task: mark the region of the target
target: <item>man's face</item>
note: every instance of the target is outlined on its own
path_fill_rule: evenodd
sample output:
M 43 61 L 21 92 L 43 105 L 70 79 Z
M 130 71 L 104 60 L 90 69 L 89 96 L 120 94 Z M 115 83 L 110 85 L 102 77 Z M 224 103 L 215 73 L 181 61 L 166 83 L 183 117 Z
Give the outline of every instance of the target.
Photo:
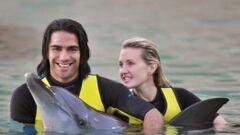
M 72 33 L 67 32 L 63 31 L 57 31 L 52 33 L 50 40 L 49 47 L 48 55 L 50 66 L 50 73 L 53 78 L 62 83 L 66 83 L 71 81 L 75 79 L 78 75 L 79 74 L 80 54 L 80 50 L 77 37 Z

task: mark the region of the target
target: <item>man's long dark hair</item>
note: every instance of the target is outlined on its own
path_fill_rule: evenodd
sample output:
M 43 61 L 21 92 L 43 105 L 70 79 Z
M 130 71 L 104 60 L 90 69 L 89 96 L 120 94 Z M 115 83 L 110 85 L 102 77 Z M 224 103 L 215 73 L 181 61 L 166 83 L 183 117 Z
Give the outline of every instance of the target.
M 42 42 L 42 59 L 37 68 L 37 71 L 39 75 L 42 75 L 44 73 L 49 72 L 50 67 L 49 62 L 48 55 L 49 45 L 52 33 L 58 31 L 63 31 L 75 34 L 78 39 L 78 42 L 80 50 L 80 57 L 79 74 L 83 77 L 90 73 L 90 68 L 88 62 L 88 60 L 90 56 L 90 51 L 88 45 L 88 37 L 85 30 L 84 29 L 81 24 L 73 20 L 69 19 L 59 19 L 52 21 L 45 30 Z

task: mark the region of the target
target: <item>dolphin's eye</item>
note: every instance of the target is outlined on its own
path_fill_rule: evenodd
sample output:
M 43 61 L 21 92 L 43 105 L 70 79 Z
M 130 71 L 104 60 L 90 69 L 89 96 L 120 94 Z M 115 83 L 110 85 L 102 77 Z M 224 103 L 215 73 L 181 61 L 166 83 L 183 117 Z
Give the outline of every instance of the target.
M 87 124 L 86 120 L 85 120 L 82 118 L 75 114 L 74 116 L 73 114 L 73 118 L 76 120 L 76 124 L 81 128 L 86 128 L 86 124 Z
M 85 125 L 85 121 L 83 119 L 79 119 L 77 122 L 77 123 L 80 127 Z

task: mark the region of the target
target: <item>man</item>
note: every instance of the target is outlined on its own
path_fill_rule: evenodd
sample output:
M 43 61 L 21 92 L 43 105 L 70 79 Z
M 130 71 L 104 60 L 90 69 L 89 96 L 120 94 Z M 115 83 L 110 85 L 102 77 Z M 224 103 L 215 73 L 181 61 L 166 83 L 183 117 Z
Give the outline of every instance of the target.
M 42 59 L 37 68 L 37 72 L 44 83 L 56 86 L 64 87 L 66 89 L 83 100 L 92 107 L 100 111 L 109 112 L 117 116 L 130 123 L 134 123 L 134 119 L 144 120 L 143 125 L 144 129 L 156 129 L 162 127 L 163 121 L 162 115 L 151 105 L 134 96 L 129 96 L 130 93 L 127 88 L 119 83 L 97 75 L 90 75 L 90 68 L 88 62 L 90 55 L 90 51 L 88 45 L 88 38 L 84 29 L 80 23 L 70 19 L 58 19 L 49 24 L 45 31 L 42 43 Z M 41 120 L 37 107 L 25 83 L 15 90 L 12 96 L 11 103 L 11 118 L 16 121 L 23 123 L 26 125 L 35 125 L 37 120 Z M 84 94 L 85 96 L 81 93 L 88 93 L 88 88 L 94 86 L 94 90 L 93 93 L 98 96 L 92 96 L 92 94 Z

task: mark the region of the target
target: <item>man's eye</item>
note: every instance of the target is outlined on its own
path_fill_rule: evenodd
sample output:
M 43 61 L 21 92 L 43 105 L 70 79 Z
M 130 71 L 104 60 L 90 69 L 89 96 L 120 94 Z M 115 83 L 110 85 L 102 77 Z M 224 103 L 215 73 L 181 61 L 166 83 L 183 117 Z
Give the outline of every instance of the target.
M 62 49 L 59 47 L 52 47 L 51 50 L 56 51 L 60 51 Z
M 69 48 L 69 51 L 74 52 L 80 51 L 79 50 L 79 48 L 77 47 L 73 47 Z
M 70 50 L 74 51 L 78 51 L 78 49 L 76 48 L 74 48 Z

